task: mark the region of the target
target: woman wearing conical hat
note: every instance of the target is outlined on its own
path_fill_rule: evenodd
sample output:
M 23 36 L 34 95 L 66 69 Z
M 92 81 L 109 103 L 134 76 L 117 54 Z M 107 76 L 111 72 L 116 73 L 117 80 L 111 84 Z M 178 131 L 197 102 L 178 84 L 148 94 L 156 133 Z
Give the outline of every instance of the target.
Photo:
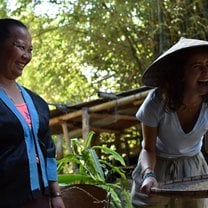
M 138 163 L 132 175 L 133 179 L 132 194 L 132 203 L 134 208 L 143 207 L 155 207 L 182 208 L 186 207 L 193 208 L 204 208 L 208 207 L 208 201 L 206 204 L 206 199 L 189 199 L 181 197 L 177 198 L 171 198 L 165 197 L 162 202 L 156 196 L 151 194 L 152 187 L 157 187 L 159 182 L 174 180 L 179 180 L 185 178 L 199 176 L 208 174 L 208 166 L 201 151 L 204 136 L 208 130 L 208 41 L 193 39 L 181 38 L 179 41 L 152 63 L 152 64 L 144 73 L 142 79 L 144 84 L 153 88 L 148 95 L 138 111 L 136 115 L 142 126 L 143 138 L 142 150 L 139 156 Z

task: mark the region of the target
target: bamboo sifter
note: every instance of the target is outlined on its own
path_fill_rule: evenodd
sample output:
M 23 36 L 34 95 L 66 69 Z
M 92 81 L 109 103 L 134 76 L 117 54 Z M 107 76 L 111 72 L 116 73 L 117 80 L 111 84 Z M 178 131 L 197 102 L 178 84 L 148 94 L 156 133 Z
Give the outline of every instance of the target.
M 154 187 L 151 189 L 151 193 L 153 194 L 165 196 L 174 197 L 185 197 L 183 196 L 198 198 L 208 198 L 208 175 L 200 175 L 202 176 L 197 176 L 184 178 L 179 180 L 173 180 L 160 183 L 158 187 Z

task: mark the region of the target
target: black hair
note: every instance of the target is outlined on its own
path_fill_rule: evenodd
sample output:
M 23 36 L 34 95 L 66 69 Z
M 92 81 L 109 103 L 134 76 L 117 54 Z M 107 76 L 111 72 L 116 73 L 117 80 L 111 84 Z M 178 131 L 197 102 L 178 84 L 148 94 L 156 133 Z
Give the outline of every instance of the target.
M 15 19 L 9 18 L 1 18 L 0 21 L 0 44 L 4 43 L 6 39 L 7 40 L 10 36 L 11 38 L 11 34 L 12 30 L 10 30 L 14 27 L 20 27 L 26 29 L 28 29 L 26 25 L 20 21 Z

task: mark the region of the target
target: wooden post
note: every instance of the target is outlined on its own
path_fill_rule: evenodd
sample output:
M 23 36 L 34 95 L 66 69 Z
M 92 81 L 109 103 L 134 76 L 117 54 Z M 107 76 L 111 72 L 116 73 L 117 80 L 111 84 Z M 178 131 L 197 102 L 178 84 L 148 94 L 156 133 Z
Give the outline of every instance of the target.
M 69 152 L 70 154 L 71 152 L 71 143 L 69 134 L 67 126 L 67 124 L 68 123 L 64 122 L 62 124 L 63 133 L 66 141 L 67 148 Z
M 86 139 L 88 135 L 90 130 L 89 113 L 89 108 L 85 107 L 82 109 L 82 133 L 83 139 Z
M 62 135 L 57 135 L 56 138 L 57 138 L 56 147 L 56 158 L 59 159 L 63 158 L 63 144 Z

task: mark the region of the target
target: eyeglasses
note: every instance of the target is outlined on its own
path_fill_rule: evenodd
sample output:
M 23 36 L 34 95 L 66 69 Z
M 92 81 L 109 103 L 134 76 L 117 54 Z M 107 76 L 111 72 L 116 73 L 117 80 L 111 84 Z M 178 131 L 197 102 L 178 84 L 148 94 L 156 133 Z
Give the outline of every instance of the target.
M 26 53 L 31 54 L 32 52 L 32 47 L 26 47 L 26 45 L 24 43 L 16 42 L 11 43 L 17 48 L 23 52 Z

